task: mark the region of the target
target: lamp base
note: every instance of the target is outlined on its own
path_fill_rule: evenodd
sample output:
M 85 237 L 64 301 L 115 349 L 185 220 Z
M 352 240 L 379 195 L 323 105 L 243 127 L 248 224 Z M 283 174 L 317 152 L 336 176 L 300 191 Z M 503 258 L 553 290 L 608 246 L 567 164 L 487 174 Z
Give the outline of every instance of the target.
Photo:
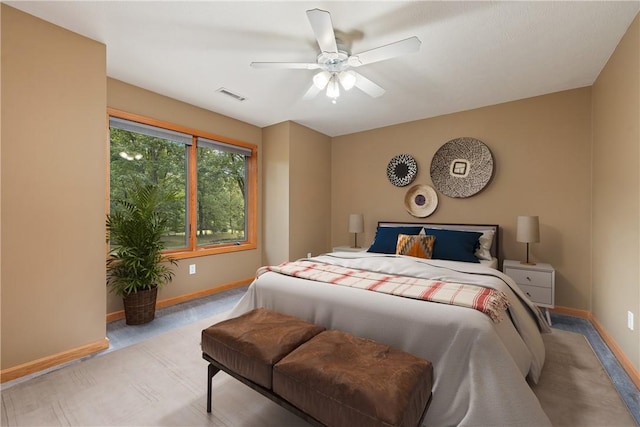
M 536 263 L 531 261 L 529 261 L 529 244 L 527 241 L 526 246 L 526 261 L 521 261 L 520 263 L 524 265 L 536 265 Z
M 357 233 L 354 233 L 355 237 L 354 238 L 354 246 L 351 247 L 354 248 L 359 249 L 360 247 L 357 242 Z

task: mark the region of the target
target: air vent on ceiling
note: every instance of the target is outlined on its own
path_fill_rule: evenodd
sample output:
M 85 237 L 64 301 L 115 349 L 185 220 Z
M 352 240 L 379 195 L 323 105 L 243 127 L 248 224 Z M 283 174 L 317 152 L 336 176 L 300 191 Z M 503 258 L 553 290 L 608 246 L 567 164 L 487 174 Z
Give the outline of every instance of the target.
M 225 95 L 230 97 L 238 101 L 244 101 L 248 98 L 245 97 L 230 91 L 227 89 L 222 87 L 216 90 L 218 92 Z

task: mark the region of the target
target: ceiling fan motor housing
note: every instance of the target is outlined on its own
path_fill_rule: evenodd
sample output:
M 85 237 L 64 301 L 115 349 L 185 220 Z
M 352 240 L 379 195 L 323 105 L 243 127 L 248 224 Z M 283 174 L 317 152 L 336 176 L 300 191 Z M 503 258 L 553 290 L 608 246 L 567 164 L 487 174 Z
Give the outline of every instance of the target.
M 349 67 L 348 59 L 349 57 L 348 53 L 343 51 L 336 52 L 323 52 L 318 55 L 317 59 L 317 63 L 324 69 L 332 73 L 337 73 L 342 71 Z

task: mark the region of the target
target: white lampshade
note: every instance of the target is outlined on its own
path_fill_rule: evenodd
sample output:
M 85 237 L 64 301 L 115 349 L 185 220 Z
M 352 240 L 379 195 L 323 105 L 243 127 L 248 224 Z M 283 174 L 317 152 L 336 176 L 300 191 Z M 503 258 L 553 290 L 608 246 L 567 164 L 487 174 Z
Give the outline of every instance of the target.
M 334 99 L 340 96 L 339 84 L 336 75 L 332 75 L 327 85 L 326 96 L 330 98 L 334 98 Z
M 540 241 L 539 228 L 539 216 L 518 216 L 517 221 L 517 233 L 516 238 L 517 242 L 529 243 L 538 242 Z
M 320 90 L 324 89 L 326 87 L 329 82 L 331 78 L 331 74 L 326 71 L 322 71 L 314 75 L 313 80 L 314 85 Z
M 364 232 L 364 224 L 363 215 L 361 214 L 350 214 L 349 219 L 348 227 L 348 231 L 351 233 L 360 233 Z
M 348 91 L 349 90 L 354 87 L 354 86 L 356 82 L 356 75 L 353 71 L 349 70 L 345 70 L 347 71 L 342 71 L 338 76 L 341 84 L 344 89 Z

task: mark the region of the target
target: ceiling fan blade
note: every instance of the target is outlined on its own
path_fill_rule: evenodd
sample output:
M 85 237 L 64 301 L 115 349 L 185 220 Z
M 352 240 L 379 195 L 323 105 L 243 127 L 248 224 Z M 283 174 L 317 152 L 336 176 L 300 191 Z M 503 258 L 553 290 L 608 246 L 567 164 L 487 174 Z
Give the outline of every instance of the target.
M 356 76 L 355 86 L 370 96 L 374 98 L 381 96 L 385 93 L 385 89 L 384 89 L 375 83 L 358 73 L 354 72 Z
M 303 63 L 281 62 L 250 62 L 251 67 L 256 68 L 261 68 L 284 69 L 316 69 L 320 68 L 319 64 L 315 63 Z
M 326 11 L 318 9 L 313 9 L 306 12 L 319 46 L 322 52 L 337 53 L 338 50 L 334 31 L 330 14 Z
M 350 66 L 355 67 L 376 62 L 382 61 L 406 54 L 415 52 L 419 50 L 421 42 L 418 38 L 414 36 L 406 39 L 383 46 L 350 56 L 348 62 Z

